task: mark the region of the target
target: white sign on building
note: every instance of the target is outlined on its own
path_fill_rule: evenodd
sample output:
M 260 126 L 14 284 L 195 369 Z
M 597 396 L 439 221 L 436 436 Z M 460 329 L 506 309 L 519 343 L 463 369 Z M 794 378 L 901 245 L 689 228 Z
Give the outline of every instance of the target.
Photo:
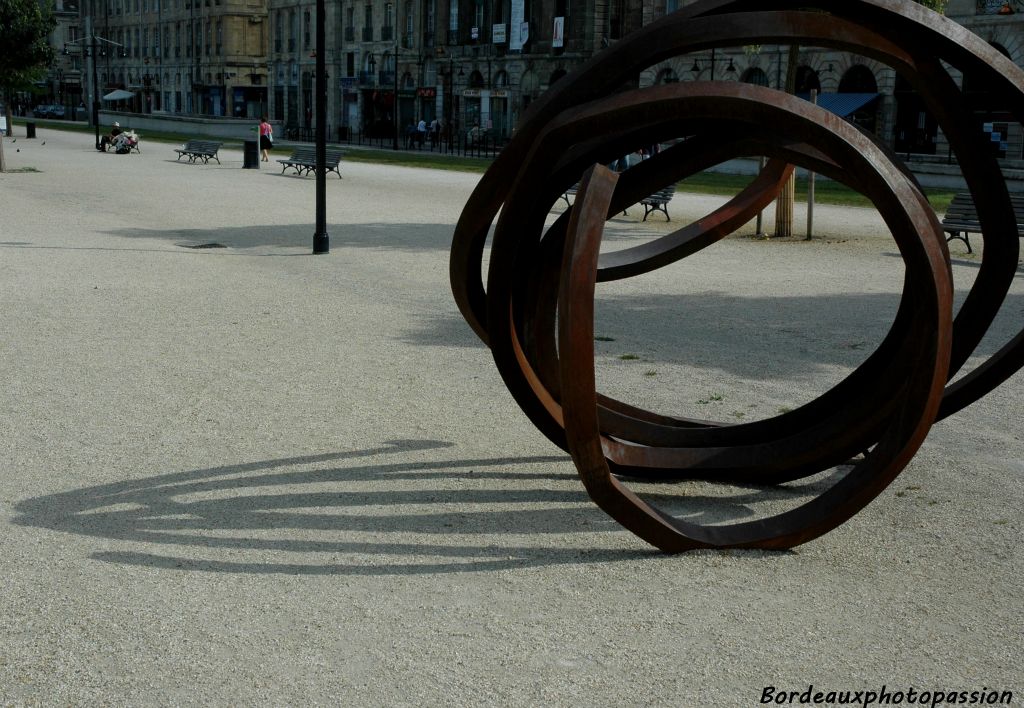
M 526 41 L 522 31 L 524 24 L 524 0 L 511 0 L 510 9 L 510 34 L 509 51 L 521 51 Z
M 494 24 L 492 27 L 492 44 L 504 44 L 506 41 L 506 24 Z
M 564 46 L 564 17 L 555 17 L 554 20 L 552 38 L 552 48 L 560 48 Z

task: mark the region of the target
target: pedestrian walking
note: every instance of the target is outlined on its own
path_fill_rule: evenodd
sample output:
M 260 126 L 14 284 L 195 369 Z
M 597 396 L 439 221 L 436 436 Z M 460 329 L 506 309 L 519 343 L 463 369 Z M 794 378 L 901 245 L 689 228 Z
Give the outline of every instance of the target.
M 273 146 L 273 132 L 271 124 L 268 121 L 268 117 L 263 115 L 259 126 L 260 144 L 261 153 L 262 157 L 262 161 L 269 161 L 269 151 Z

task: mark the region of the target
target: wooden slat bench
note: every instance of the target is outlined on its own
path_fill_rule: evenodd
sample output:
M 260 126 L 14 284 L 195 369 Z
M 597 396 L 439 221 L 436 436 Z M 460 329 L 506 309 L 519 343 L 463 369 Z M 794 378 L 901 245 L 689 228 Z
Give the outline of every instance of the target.
M 667 211 L 667 204 L 673 197 L 675 193 L 675 186 L 671 185 L 657 191 L 640 201 L 645 210 L 643 221 L 646 221 L 649 214 L 657 211 L 661 211 L 665 214 L 667 222 L 671 220 Z
M 293 168 L 301 176 L 316 171 L 316 146 L 301 146 L 296 148 L 291 156 L 287 159 L 276 160 L 283 165 L 282 174 L 289 168 Z M 342 148 L 326 146 L 325 167 L 327 172 L 336 172 L 341 179 L 339 163 L 344 154 Z
M 223 144 L 222 142 L 206 140 L 189 140 L 182 148 L 174 149 L 178 154 L 178 161 L 183 156 L 188 157 L 190 163 L 194 163 L 200 159 L 206 164 L 211 159 L 215 159 L 220 164 L 218 153 L 219 149 Z
M 976 209 L 970 194 L 966 192 L 962 192 L 955 195 L 941 222 L 943 229 L 948 233 L 947 242 L 956 239 L 963 241 L 967 248 L 968 253 L 973 253 L 969 238 L 969 233 L 981 233 L 981 228 Z M 1017 223 L 1018 237 L 1024 237 L 1024 194 L 1011 194 L 1010 197 Z
M 645 209 L 643 220 L 645 222 L 649 214 L 655 211 L 660 211 L 664 213 L 668 221 L 671 220 L 667 212 L 667 203 L 671 200 L 675 193 L 675 184 L 670 186 L 660 189 L 639 202 Z M 567 206 L 571 206 L 570 197 L 575 198 L 579 184 L 578 182 L 570 187 L 559 197 L 564 200 Z M 627 210 L 623 210 L 623 215 L 627 214 Z

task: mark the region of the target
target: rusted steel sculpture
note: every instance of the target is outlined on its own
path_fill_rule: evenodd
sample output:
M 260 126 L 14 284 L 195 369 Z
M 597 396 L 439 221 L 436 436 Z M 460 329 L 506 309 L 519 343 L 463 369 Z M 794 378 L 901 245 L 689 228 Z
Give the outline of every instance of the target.
M 948 70 L 985 76 L 1018 120 L 1024 120 L 1024 73 L 984 41 L 948 19 L 904 0 L 703 0 L 646 27 L 599 54 L 532 105 L 519 130 L 471 195 L 456 228 L 449 265 L 453 292 L 466 321 L 490 348 L 503 380 L 527 416 L 553 442 L 569 452 L 592 499 L 627 529 L 670 553 L 702 547 L 788 548 L 820 536 L 852 517 L 891 483 L 917 451 L 933 422 L 958 411 L 996 387 L 1024 364 L 1024 331 L 958 382 L 948 383 L 974 351 L 1001 306 L 1017 267 L 1017 227 L 1005 183 L 969 103 Z M 894 237 L 907 267 L 902 300 L 892 326 L 877 350 L 844 380 L 806 405 L 771 419 L 733 425 L 667 417 L 639 409 L 595 392 L 593 326 L 595 284 L 648 272 L 702 250 L 747 221 L 775 197 L 794 165 L 804 166 L 854 188 L 872 199 Z M 691 82 L 620 91 L 644 69 L 674 56 L 719 47 L 753 44 L 800 44 L 854 52 L 890 65 L 920 93 L 947 137 L 971 189 L 984 232 L 984 254 L 976 280 L 954 321 L 949 254 L 935 215 L 911 174 L 893 153 L 835 115 L 793 96 L 758 86 L 728 82 Z M 663 513 L 628 490 L 618 477 L 692 478 L 772 484 L 806 477 L 852 460 L 852 469 L 836 484 L 800 507 L 757 521 L 711 526 L 689 523 Z M 600 255 L 604 220 L 656 190 L 724 160 L 743 155 L 767 155 L 768 165 L 744 191 L 707 217 L 643 246 Z M 601 166 L 639 147 L 684 136 L 685 140 L 618 175 Z M 575 206 L 545 229 L 549 207 L 582 176 Z M 481 259 L 488 232 L 496 218 L 485 291 Z

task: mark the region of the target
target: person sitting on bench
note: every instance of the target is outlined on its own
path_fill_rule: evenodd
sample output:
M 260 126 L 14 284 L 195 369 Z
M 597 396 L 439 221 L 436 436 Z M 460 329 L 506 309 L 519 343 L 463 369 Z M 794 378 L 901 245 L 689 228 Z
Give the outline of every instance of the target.
M 115 121 L 112 126 L 111 131 L 109 135 L 104 135 L 101 140 L 99 149 L 105 152 L 108 146 L 112 144 L 115 138 L 123 132 L 118 122 Z

